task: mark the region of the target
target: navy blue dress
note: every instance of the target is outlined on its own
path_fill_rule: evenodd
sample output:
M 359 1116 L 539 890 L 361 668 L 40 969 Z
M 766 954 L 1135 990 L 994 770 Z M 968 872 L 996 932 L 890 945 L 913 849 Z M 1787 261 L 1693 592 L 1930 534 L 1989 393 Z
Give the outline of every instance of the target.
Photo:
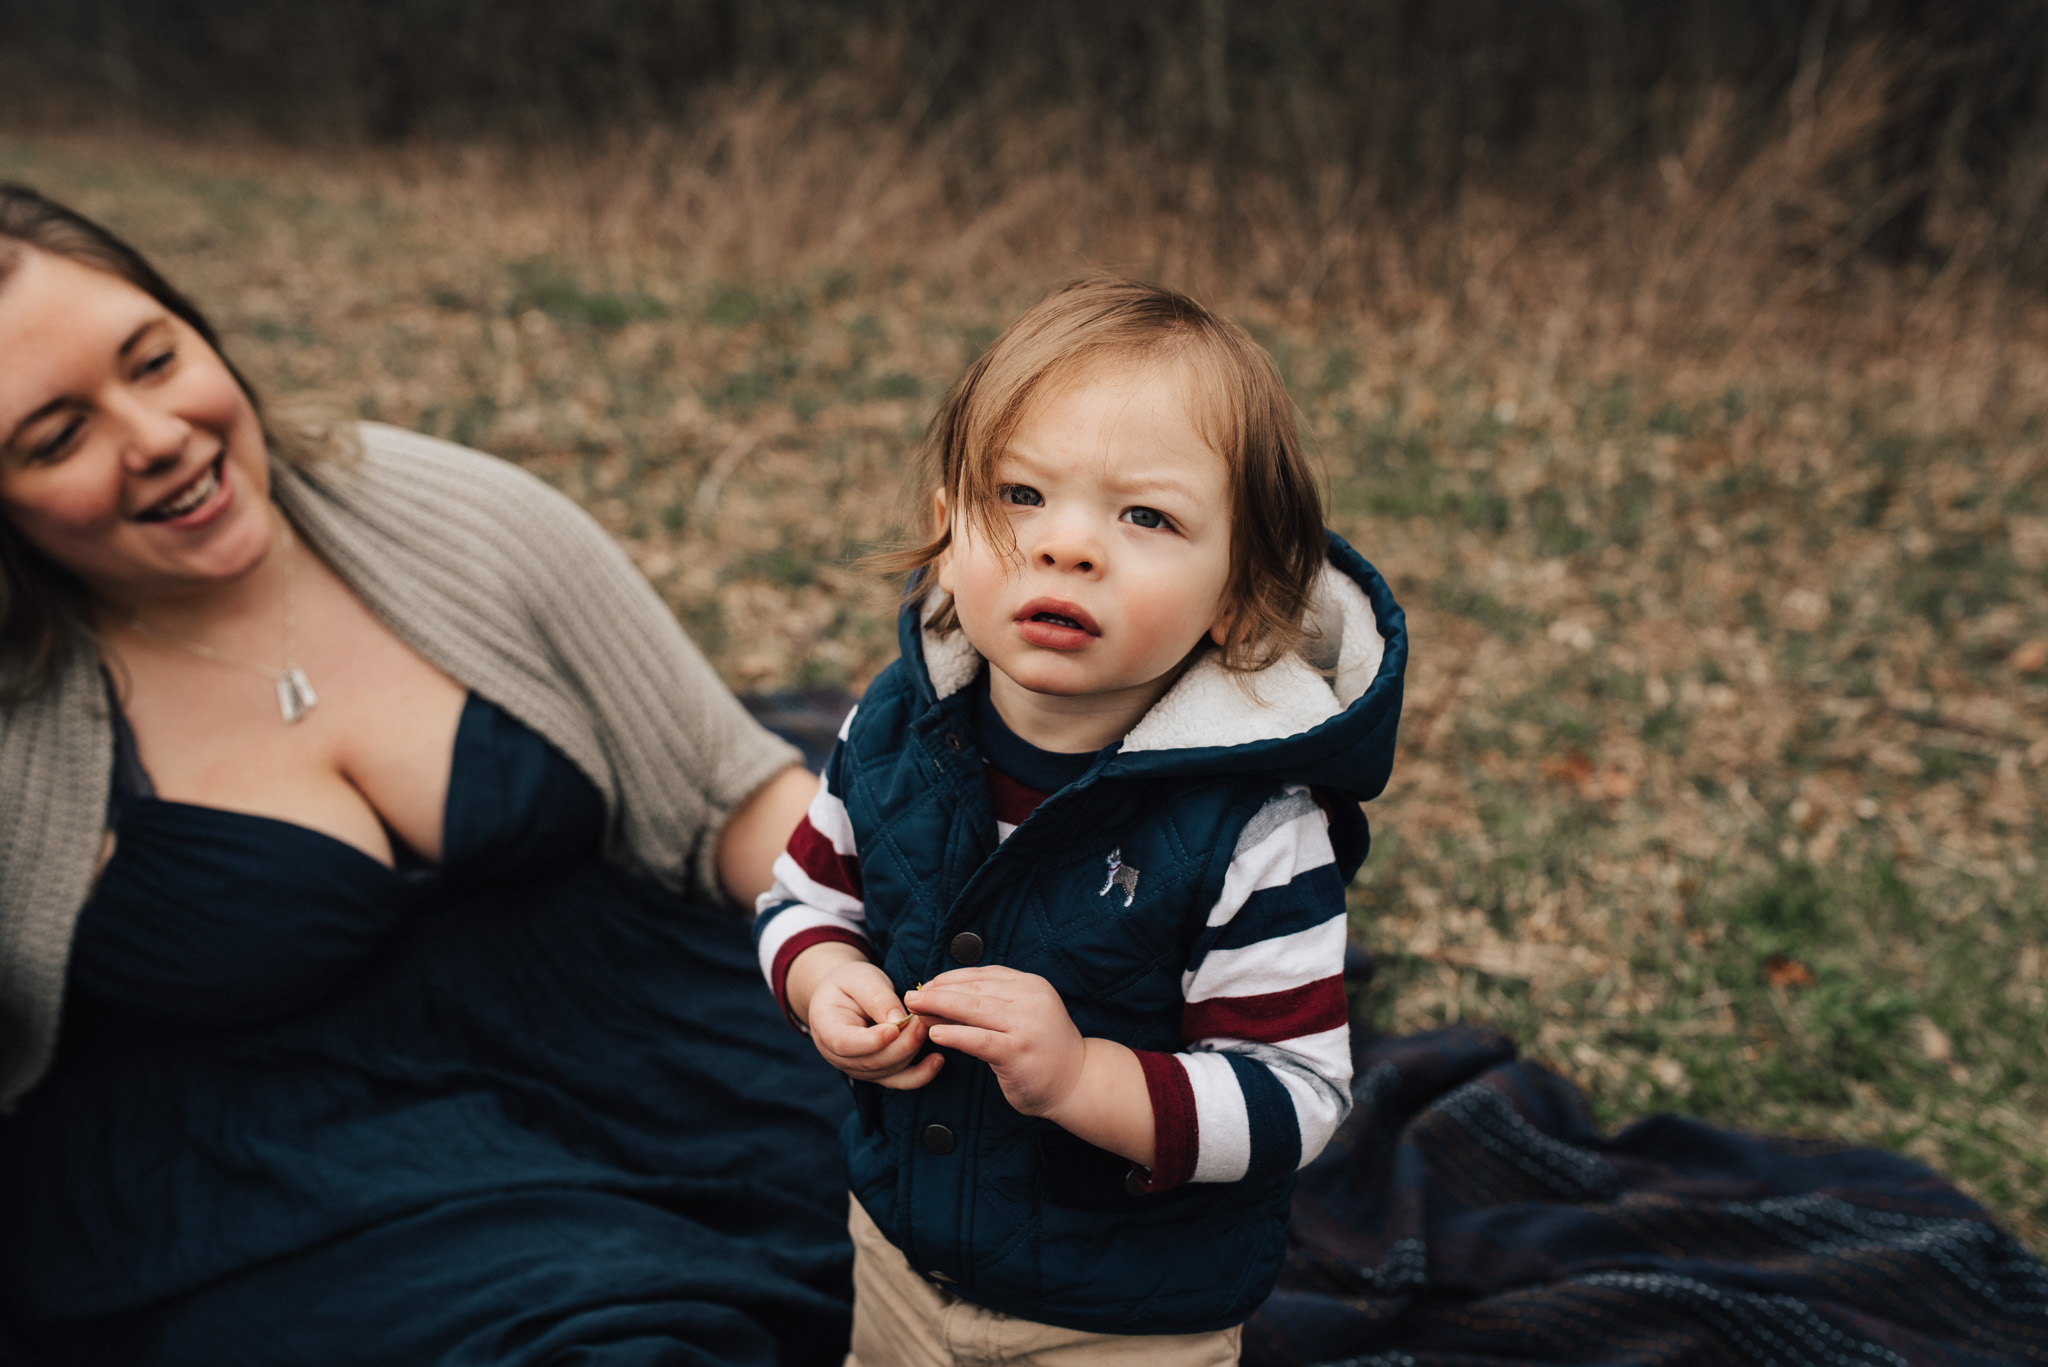
M 836 1363 L 845 1349 L 848 1290 L 845 1178 L 835 1129 L 848 1108 L 844 1087 L 772 1005 L 738 920 L 692 907 L 598 858 L 605 809 L 595 788 L 550 745 L 493 705 L 472 695 L 458 725 L 440 865 L 388 867 L 341 841 L 283 821 L 153 798 L 129 748 L 116 789 L 117 851 L 78 924 L 61 1052 L 48 1078 L 0 1128 L 0 1291 L 35 1352 L 55 1363 L 168 1364 L 705 1364 Z

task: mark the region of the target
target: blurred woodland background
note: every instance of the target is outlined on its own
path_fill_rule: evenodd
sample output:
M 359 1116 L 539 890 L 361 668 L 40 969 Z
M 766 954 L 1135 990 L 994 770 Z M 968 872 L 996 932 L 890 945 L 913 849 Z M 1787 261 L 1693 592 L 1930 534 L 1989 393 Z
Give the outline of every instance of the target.
M 113 222 L 216 315 L 236 356 L 277 394 L 432 431 L 512 457 L 582 498 L 634 554 L 737 688 L 858 687 L 893 655 L 892 589 L 851 565 L 897 533 L 904 457 L 941 391 L 1005 321 L 1059 278 L 1100 265 L 1187 287 L 1249 324 L 1282 364 L 1328 477 L 1333 524 L 1383 568 L 1409 608 L 1415 656 L 1401 756 L 1355 896 L 1357 936 L 1382 963 L 1366 1004 L 1390 1030 L 1482 1018 L 1585 1085 L 1607 1124 L 1672 1107 L 1745 1128 L 1801 1131 L 1897 1147 L 1950 1173 L 2048 1253 L 2048 237 L 2048 0 L 1022 0 L 999 6 L 916 0 L 340 0 L 313 7 L 262 0 L 0 0 L 0 169 Z

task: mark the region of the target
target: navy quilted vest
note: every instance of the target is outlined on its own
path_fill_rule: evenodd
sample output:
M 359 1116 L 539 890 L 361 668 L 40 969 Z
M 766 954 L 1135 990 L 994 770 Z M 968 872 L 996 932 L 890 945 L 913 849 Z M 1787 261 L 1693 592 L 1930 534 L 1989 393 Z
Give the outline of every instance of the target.
M 1060 992 L 1079 1031 L 1155 1051 L 1180 1049 L 1181 973 L 1208 908 L 1217 900 L 1240 828 L 1285 781 L 1305 782 L 1362 801 L 1385 786 L 1399 710 L 1406 644 L 1402 615 L 1377 572 L 1333 536 L 1331 560 L 1365 592 L 1386 645 L 1373 685 L 1338 716 L 1300 736 L 1229 747 L 1104 754 L 1083 777 L 1050 797 L 1000 847 L 974 731 L 970 688 L 938 699 L 925 667 L 917 622 L 905 614 L 902 657 L 869 688 L 840 751 L 839 787 L 854 827 L 869 932 L 899 992 L 969 960 L 1044 975 Z M 950 1051 L 946 1065 L 926 1088 L 907 1092 L 854 1083 L 859 1105 L 846 1130 L 855 1196 L 915 1268 L 978 1304 L 1022 1317 L 1084 1330 L 1129 1334 L 1197 1332 L 1241 1323 L 1269 1293 L 1281 1257 L 1292 1175 L 1134 1194 L 1126 1187 L 1132 1164 L 1010 1107 L 986 1064 Z M 1346 879 L 1364 859 L 1368 837 L 1362 812 L 1340 800 L 1331 834 Z M 1109 879 L 1111 854 L 1140 874 L 1130 906 Z

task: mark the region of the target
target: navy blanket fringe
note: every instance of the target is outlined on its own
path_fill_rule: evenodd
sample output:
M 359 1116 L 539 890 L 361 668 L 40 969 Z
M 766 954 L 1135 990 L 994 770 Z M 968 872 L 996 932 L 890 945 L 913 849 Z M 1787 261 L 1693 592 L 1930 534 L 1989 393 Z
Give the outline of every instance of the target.
M 1974 1203 L 1922 1165 L 1892 1154 L 1833 1143 L 1742 1135 L 1673 1116 L 1652 1117 L 1608 1139 L 1593 1129 L 1577 1088 L 1552 1072 L 1517 1059 L 1513 1042 L 1488 1030 L 1457 1027 L 1400 1038 L 1355 1037 L 1356 1108 L 1334 1143 L 1304 1173 L 1294 1202 L 1290 1257 L 1278 1291 L 1246 1328 L 1246 1367 L 1479 1367 L 1483 1364 L 1840 1365 L 2048 1363 L 2048 1271 Z

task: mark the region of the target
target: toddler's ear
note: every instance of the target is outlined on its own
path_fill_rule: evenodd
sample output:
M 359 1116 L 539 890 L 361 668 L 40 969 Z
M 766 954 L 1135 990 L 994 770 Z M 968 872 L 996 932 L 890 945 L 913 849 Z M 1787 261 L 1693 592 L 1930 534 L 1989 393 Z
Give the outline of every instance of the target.
M 1230 631 L 1234 621 L 1235 614 L 1230 608 L 1226 607 L 1219 612 L 1207 633 L 1208 638 L 1219 647 L 1227 646 Z

